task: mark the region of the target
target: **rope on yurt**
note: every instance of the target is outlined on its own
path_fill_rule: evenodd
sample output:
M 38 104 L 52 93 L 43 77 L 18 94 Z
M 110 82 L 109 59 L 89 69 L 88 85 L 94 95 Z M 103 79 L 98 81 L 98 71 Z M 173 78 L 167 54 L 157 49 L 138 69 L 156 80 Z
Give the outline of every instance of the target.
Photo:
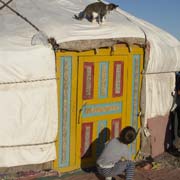
M 8 82 L 0 82 L 0 85 L 13 84 L 27 83 L 31 83 L 35 82 L 46 81 L 55 80 L 59 80 L 59 78 L 54 77 L 52 78 L 41 79 L 29 80 L 20 81 Z
M 21 18 L 30 25 L 38 32 L 42 34 L 41 35 L 45 37 L 45 38 L 47 38 L 47 42 L 51 44 L 54 50 L 57 50 L 59 47 L 59 45 L 57 44 L 55 39 L 51 37 L 52 38 L 50 38 L 46 37 L 46 35 L 42 32 L 44 31 L 41 31 L 38 27 L 25 17 L 14 9 L 8 5 L 8 4 L 12 2 L 14 0 L 10 0 L 6 3 L 2 0 L 0 0 L 0 2 L 4 5 L 0 7 L 0 10 L 4 8 L 5 7 L 6 7 L 16 14 L 18 16 Z
M 5 7 L 7 7 L 5 6 L 9 4 L 14 0 L 9 0 L 9 1 L 0 7 L 0 10 L 4 8 Z
M 142 72 L 142 74 L 143 76 L 153 74 L 164 74 L 173 73 L 177 73 L 177 71 L 165 71 L 163 72 L 151 72 L 147 73 L 149 72 L 146 73 Z
M 0 145 L 0 148 L 9 148 L 20 147 L 33 146 L 37 146 L 51 144 L 57 142 L 55 141 L 52 141 L 48 142 L 40 143 L 30 144 L 26 144 L 12 145 Z
M 3 2 L 5 1 L 0 0 L 1 3 L 6 7 L 16 14 L 18 16 L 28 23 L 29 24 L 35 29 L 39 32 L 40 30 L 38 27 L 31 22 L 29 21 L 31 20 L 29 20 L 18 12 L 12 8 L 8 5 L 10 2 L 8 3 Z

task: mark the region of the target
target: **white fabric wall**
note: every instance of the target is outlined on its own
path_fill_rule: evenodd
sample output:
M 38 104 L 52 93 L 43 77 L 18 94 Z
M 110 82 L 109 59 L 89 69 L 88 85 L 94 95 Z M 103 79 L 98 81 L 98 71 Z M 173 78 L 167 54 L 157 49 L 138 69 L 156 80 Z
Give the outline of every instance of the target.
M 0 125 L 0 167 L 6 167 L 30 164 L 37 164 L 53 160 L 56 158 L 55 144 L 54 143 L 56 137 L 57 131 L 57 93 L 55 75 L 55 63 L 54 52 L 49 47 L 37 47 L 23 51 L 17 51 L 13 52 L 5 51 L 0 51 Z M 55 79 L 44 81 L 37 81 L 44 79 L 48 79 L 53 78 Z M 16 82 L 21 82 L 23 81 L 28 81 L 25 83 L 13 83 Z M 29 82 L 32 80 L 37 80 L 34 82 Z M 10 82 L 12 84 L 2 84 Z M 39 145 L 32 145 L 34 144 L 41 144 Z
M 175 73 L 164 73 L 160 74 L 148 74 L 144 76 L 146 84 L 145 89 L 146 95 L 146 99 L 145 118 L 145 125 L 147 125 L 147 119 L 158 116 L 163 116 L 170 112 L 171 107 L 173 102 L 173 98 L 171 94 L 171 92 L 174 92 L 175 78 Z

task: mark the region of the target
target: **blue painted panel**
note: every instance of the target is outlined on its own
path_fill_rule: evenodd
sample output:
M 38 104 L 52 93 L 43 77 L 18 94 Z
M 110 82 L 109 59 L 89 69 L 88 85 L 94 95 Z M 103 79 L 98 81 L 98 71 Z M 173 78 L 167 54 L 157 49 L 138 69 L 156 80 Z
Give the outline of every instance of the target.
M 69 166 L 70 156 L 70 125 L 71 99 L 71 91 L 72 73 L 72 57 L 70 56 L 65 56 L 60 58 L 61 67 L 60 71 L 61 75 L 60 80 L 60 110 L 59 108 L 60 113 L 60 117 L 59 121 L 60 121 L 59 140 L 60 141 L 59 146 L 59 167 L 64 167 Z M 66 137 L 65 142 L 63 142 L 64 136 L 65 133 Z M 65 160 L 63 160 L 63 155 L 65 152 Z M 66 81 L 67 85 L 65 88 L 64 86 L 65 81 Z M 65 149 L 63 153 L 63 147 L 65 144 Z M 62 123 L 65 118 L 66 120 L 66 122 Z M 66 98 L 67 103 L 64 103 L 65 99 Z M 66 70 L 64 67 L 66 63 Z M 64 94 L 64 88 L 66 91 Z M 63 112 L 66 110 L 66 113 Z
M 108 82 L 109 68 L 109 63 L 107 62 L 102 62 L 100 63 L 100 67 L 99 82 L 99 89 L 98 87 L 99 91 L 99 98 L 106 98 L 108 95 Z M 103 66 L 105 66 L 106 70 L 106 76 L 105 81 L 106 79 L 105 90 L 105 95 L 103 95 L 101 94 L 102 90 L 103 86 L 102 88 L 102 84 L 103 76 L 102 78 L 103 72 Z
M 98 120 L 97 138 L 98 136 L 97 140 L 96 149 L 96 156 L 98 157 L 101 153 L 104 148 L 104 145 L 107 140 L 108 133 L 107 130 L 108 132 L 107 125 L 107 120 L 100 120 L 99 122 Z
M 140 75 L 140 60 L 141 56 L 138 54 L 134 55 L 133 56 L 133 64 L 132 81 L 132 100 L 131 104 L 132 108 L 131 117 L 131 126 L 133 126 L 137 131 L 138 127 L 138 115 L 137 117 L 138 113 L 139 99 L 139 91 Z M 135 140 L 131 146 L 131 152 L 132 154 L 136 154 L 136 145 L 137 141 Z
M 113 114 L 122 113 L 122 102 L 114 102 L 116 103 L 111 103 L 97 104 L 87 105 L 83 107 L 82 112 L 82 116 L 83 118 L 96 116 L 100 116 L 104 115 Z

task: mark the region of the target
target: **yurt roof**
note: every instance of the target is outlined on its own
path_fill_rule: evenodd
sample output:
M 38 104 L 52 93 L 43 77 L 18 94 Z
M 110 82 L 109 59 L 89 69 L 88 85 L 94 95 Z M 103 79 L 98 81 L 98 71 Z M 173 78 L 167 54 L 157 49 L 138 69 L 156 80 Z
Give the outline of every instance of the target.
M 26 18 L 48 37 L 53 37 L 61 46 L 66 48 L 69 47 L 78 47 L 78 44 L 73 46 L 73 42 L 76 42 L 88 40 L 91 48 L 92 48 L 91 40 L 95 40 L 97 39 L 101 41 L 110 39 L 113 41 L 119 40 L 129 42 L 127 43 L 137 42 L 141 45 L 147 41 L 150 42 L 150 55 L 148 63 L 147 72 L 163 72 L 180 70 L 180 44 L 178 40 L 168 33 L 143 20 L 137 18 L 118 8 L 114 11 L 107 15 L 106 21 L 101 26 L 97 23 L 89 23 L 86 19 L 79 21 L 73 18 L 75 13 L 76 15 L 85 8 L 89 4 L 96 1 L 90 0 L 38 0 L 15 0 L 8 4 L 10 6 Z M 32 39 L 37 44 L 42 42 L 37 42 L 37 39 L 33 39 L 38 32 L 29 24 L 6 7 L 0 10 L 0 22 L 1 26 L 0 33 L 0 50 L 17 51 L 30 48 L 37 45 L 32 45 Z M 8 0 L 4 0 L 4 2 L 8 2 Z

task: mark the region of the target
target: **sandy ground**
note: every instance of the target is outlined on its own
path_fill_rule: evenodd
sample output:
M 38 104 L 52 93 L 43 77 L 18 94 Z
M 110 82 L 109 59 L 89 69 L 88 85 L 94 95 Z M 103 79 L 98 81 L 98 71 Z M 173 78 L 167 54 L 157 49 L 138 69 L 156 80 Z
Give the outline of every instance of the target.
M 165 168 L 164 169 L 156 170 L 144 171 L 140 170 L 136 170 L 134 180 L 180 180 L 180 169 L 178 168 L 173 169 Z M 58 178 L 58 179 L 69 180 L 104 180 L 104 178 L 97 177 L 94 173 L 88 173 L 84 174 L 85 173 L 81 174 L 71 175 L 72 176 Z M 113 179 L 118 180 L 124 180 L 124 178 L 116 177 Z
M 176 156 L 168 153 L 165 153 L 159 156 L 154 159 L 154 169 L 147 170 L 136 168 L 134 179 L 135 180 L 180 180 L 180 156 L 176 154 Z M 103 177 L 99 177 L 96 173 L 86 173 L 82 171 L 80 171 L 73 174 L 67 174 L 63 175 L 59 178 L 55 178 L 55 180 L 61 179 L 66 180 L 104 180 L 104 178 Z M 126 178 L 122 176 L 120 177 L 114 177 L 114 180 L 123 180 Z
M 180 151 L 178 154 L 163 153 L 163 154 L 153 159 L 151 168 L 147 170 L 144 169 L 139 167 L 136 167 L 134 179 L 132 180 L 180 180 Z M 53 170 L 47 170 L 49 171 L 27 172 L 23 172 L 16 174 L 8 175 L 4 175 L 0 174 L 0 180 L 61 180 L 59 179 L 66 180 L 104 180 L 104 178 L 99 176 L 98 175 L 95 171 L 87 172 L 85 172 L 81 170 L 64 174 L 59 175 L 58 177 L 58 172 Z M 113 178 L 113 180 L 125 180 L 124 176 L 119 177 L 119 176 Z

